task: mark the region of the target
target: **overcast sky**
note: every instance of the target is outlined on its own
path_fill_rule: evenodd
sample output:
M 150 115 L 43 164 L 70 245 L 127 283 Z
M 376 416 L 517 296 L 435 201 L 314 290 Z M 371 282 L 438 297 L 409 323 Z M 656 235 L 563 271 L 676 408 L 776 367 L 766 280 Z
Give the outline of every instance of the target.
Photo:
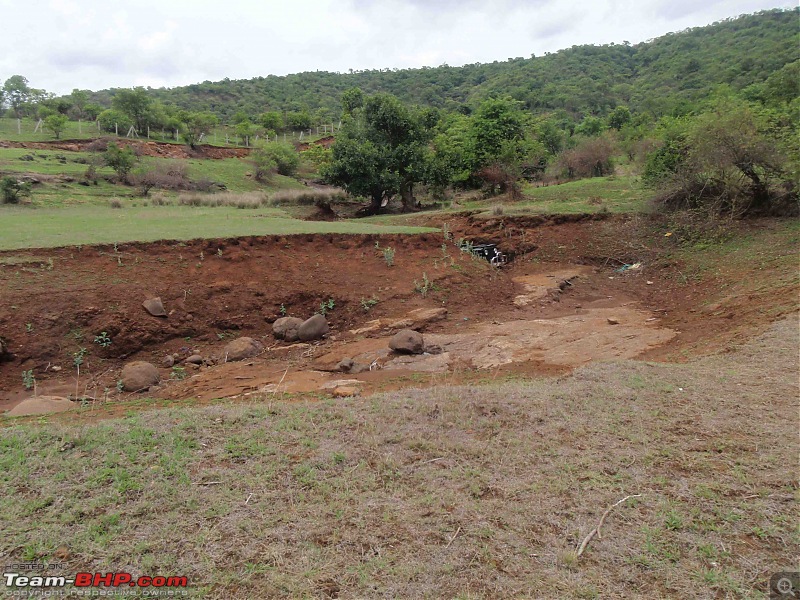
M 671 32 L 769 8 L 796 6 L 796 2 L 773 0 L 317 0 L 286 2 L 259 0 L 0 0 L 0 82 L 17 73 L 27 77 L 31 86 L 63 95 L 74 88 L 93 89 L 136 86 L 169 87 L 225 78 L 237 79 L 319 70 L 346 72 L 350 69 L 397 68 L 464 64 L 543 54 L 579 44 L 637 43 Z

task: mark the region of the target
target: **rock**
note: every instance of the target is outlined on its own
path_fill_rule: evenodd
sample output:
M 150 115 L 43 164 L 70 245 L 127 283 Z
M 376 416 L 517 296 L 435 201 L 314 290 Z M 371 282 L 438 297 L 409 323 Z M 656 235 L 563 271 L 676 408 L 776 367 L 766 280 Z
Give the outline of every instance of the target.
M 124 391 L 134 392 L 144 390 L 159 383 L 160 377 L 158 370 L 153 364 L 143 361 L 135 361 L 125 365 L 122 371 L 121 377 L 122 387 Z
M 156 297 L 145 300 L 142 305 L 152 316 L 161 317 L 166 317 L 167 315 L 166 311 L 160 298 Z
M 168 355 L 162 359 L 162 365 L 167 368 L 171 368 L 175 364 L 175 360 L 173 356 L 172 355 Z
M 357 387 L 363 385 L 363 381 L 356 379 L 340 379 L 338 380 L 330 381 L 323 384 L 320 388 L 322 390 L 333 390 L 340 387 Z
M 310 341 L 320 339 L 327 334 L 330 330 L 328 323 L 324 316 L 316 313 L 315 315 L 303 322 L 298 329 L 298 338 L 302 341 Z
M 232 361 L 238 361 L 253 357 L 260 353 L 263 349 L 263 345 L 259 342 L 249 337 L 242 337 L 234 340 L 227 344 L 223 351 L 224 360 L 229 362 Z
M 336 387 L 332 392 L 333 397 L 341 397 L 339 398 L 358 396 L 360 393 L 360 389 L 353 387 Z
M 62 412 L 75 408 L 75 404 L 66 398 L 54 396 L 39 396 L 37 397 L 30 397 L 24 400 L 11 410 L 6 413 L 6 416 L 18 416 L 48 414 Z
M 388 329 L 422 329 L 430 323 L 444 319 L 448 313 L 447 308 L 441 308 L 423 309 L 416 309 L 409 312 L 405 318 L 389 323 Z
M 298 340 L 298 329 L 303 324 L 303 320 L 295 317 L 281 317 L 273 322 L 273 333 L 276 338 L 291 342 Z
M 424 342 L 423 337 L 420 333 L 410 329 L 403 329 L 393 336 L 389 343 L 389 347 L 396 352 L 407 354 L 421 354 L 424 350 Z
M 350 372 L 354 366 L 354 362 L 352 358 L 345 358 L 340 361 L 337 365 L 337 370 L 341 372 Z
M 189 364 L 194 364 L 199 365 L 203 363 L 203 357 L 198 354 L 194 354 L 186 358 L 185 362 Z
M 619 319 L 618 319 L 614 317 L 608 317 L 607 320 L 608 324 L 612 325 L 616 325 L 620 323 Z

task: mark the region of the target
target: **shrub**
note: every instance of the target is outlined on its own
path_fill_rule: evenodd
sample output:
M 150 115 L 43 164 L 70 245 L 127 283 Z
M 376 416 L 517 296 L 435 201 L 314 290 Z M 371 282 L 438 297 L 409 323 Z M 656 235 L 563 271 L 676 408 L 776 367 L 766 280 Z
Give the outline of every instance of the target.
M 136 162 L 136 156 L 130 147 L 125 147 L 121 148 L 114 142 L 108 144 L 107 150 L 104 154 L 105 163 L 115 171 L 120 181 L 126 182 L 129 174 L 133 168 Z
M 31 184 L 26 182 L 19 182 L 16 178 L 7 176 L 0 180 L 0 191 L 4 203 L 17 204 L 23 196 L 27 196 L 30 194 Z
M 259 192 L 236 193 L 228 192 L 217 194 L 185 193 L 178 196 L 177 201 L 178 205 L 199 207 L 200 206 L 213 207 L 228 206 L 243 209 L 255 209 L 268 204 L 269 200 L 265 193 Z
M 123 208 L 123 204 L 122 203 L 119 199 L 115 198 L 114 198 L 110 200 L 109 201 L 109 205 L 110 207 L 115 209 L 119 209 Z
M 255 168 L 255 178 L 259 181 L 264 181 L 268 179 L 270 175 L 276 173 L 286 176 L 292 176 L 296 174 L 299 164 L 299 156 L 294 147 L 290 143 L 276 142 L 269 142 L 264 144 L 251 154 L 251 159 Z
M 614 146 L 610 138 L 606 136 L 592 138 L 588 138 L 581 141 L 573 148 L 562 152 L 557 158 L 555 168 L 568 178 L 601 177 L 613 173 L 612 156 L 614 152 Z
M 317 206 L 346 201 L 348 197 L 346 193 L 337 189 L 322 189 L 309 188 L 300 190 L 282 190 L 273 194 L 270 201 L 273 206 L 298 205 Z
M 133 176 L 133 182 L 140 190 L 142 196 L 147 197 L 151 189 L 156 188 L 174 190 L 183 190 L 190 189 L 192 186 L 188 176 L 188 169 L 186 165 L 179 161 L 160 162 L 150 169 L 143 168 Z
M 800 213 L 797 183 L 791 175 L 791 165 L 770 123 L 751 107 L 743 103 L 726 99 L 719 102 L 713 110 L 690 119 L 667 132 L 662 145 L 648 156 L 642 180 L 658 192 L 654 201 L 657 207 L 666 210 L 699 210 L 711 215 L 727 214 L 736 217 L 748 215 L 795 215 Z

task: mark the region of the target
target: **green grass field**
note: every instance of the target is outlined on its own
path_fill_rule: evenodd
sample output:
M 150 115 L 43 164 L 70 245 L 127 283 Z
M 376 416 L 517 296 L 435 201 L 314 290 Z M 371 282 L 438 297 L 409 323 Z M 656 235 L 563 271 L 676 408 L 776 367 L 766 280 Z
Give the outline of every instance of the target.
M 0 206 L 0 250 L 137 241 L 151 241 L 164 239 L 181 240 L 201 238 L 221 238 L 254 235 L 317 233 L 418 233 L 434 230 L 417 227 L 386 226 L 358 221 L 330 222 L 306 221 L 290 218 L 282 211 L 274 208 L 242 209 L 226 207 L 140 206 L 115 209 L 105 206 L 77 206 L 33 209 L 29 207 L 13 206 Z

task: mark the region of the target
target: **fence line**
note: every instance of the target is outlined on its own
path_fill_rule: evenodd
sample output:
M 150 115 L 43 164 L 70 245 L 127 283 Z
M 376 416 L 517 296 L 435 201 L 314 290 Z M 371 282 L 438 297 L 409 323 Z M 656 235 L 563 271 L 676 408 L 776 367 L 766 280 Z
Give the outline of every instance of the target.
M 270 141 L 306 141 L 315 136 L 320 137 L 331 135 L 342 128 L 341 120 L 338 124 L 328 123 L 307 129 L 288 132 L 276 133 L 274 137 L 257 134 L 253 137 L 247 136 L 241 141 L 231 132 L 232 126 L 223 126 L 215 128 L 211 133 L 201 135 L 199 142 L 238 147 L 248 147 L 257 143 L 259 139 Z M 115 124 L 115 132 L 106 132 L 101 129 L 99 121 L 77 121 L 68 121 L 59 139 L 91 139 L 99 137 L 115 137 L 121 139 L 145 139 L 168 142 L 180 142 L 179 131 L 155 130 L 148 127 L 146 132 L 139 132 L 132 126 L 126 131 Z M 0 117 L 0 140 L 21 141 L 55 141 L 55 136 L 43 127 L 43 119 L 21 119 Z

